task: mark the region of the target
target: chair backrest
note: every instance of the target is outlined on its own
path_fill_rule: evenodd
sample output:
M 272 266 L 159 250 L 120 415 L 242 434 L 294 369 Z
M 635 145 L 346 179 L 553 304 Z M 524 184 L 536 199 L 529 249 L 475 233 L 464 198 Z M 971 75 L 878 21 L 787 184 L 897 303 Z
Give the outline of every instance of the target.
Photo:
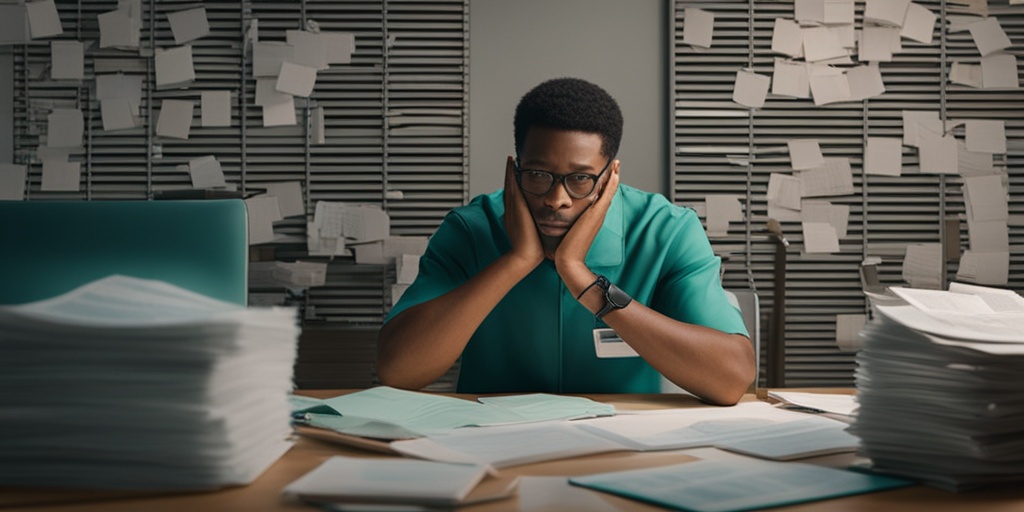
M 114 274 L 161 280 L 218 299 L 245 305 L 247 299 L 248 242 L 246 209 L 243 200 L 132 201 L 54 201 L 0 202 L 0 304 L 15 304 L 40 300 L 61 294 L 89 282 Z
M 740 310 L 754 350 L 755 360 L 755 366 L 758 376 L 760 375 L 760 323 L 759 300 L 757 294 L 751 290 L 725 290 L 729 301 Z M 685 392 L 683 390 L 667 379 L 663 377 L 661 389 L 662 393 Z M 756 378 L 750 389 L 752 391 L 756 389 Z

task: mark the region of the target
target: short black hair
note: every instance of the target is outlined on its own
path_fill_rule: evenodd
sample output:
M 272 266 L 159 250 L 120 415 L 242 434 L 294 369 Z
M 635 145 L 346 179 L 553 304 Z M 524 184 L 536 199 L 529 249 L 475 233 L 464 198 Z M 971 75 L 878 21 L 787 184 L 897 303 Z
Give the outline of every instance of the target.
M 522 97 L 515 111 L 514 124 L 515 147 L 517 155 L 521 152 L 529 127 L 540 126 L 556 129 L 599 134 L 602 138 L 601 152 L 605 157 L 612 158 L 617 154 L 622 134 L 623 120 L 621 110 L 612 96 L 599 86 L 581 79 L 573 78 L 557 78 L 540 83 Z

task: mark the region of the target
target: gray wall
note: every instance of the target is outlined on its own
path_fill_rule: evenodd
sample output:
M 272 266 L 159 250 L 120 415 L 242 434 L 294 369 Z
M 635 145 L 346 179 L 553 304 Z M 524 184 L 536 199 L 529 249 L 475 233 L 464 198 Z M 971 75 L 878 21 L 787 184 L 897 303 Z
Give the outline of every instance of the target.
M 619 155 L 624 183 L 649 191 L 667 194 L 669 173 L 668 126 L 667 15 L 667 0 L 470 0 L 470 24 L 469 151 L 471 196 L 501 188 L 506 155 L 514 154 L 512 122 L 515 105 L 525 92 L 546 79 L 567 76 L 579 77 L 596 83 L 610 92 L 620 104 L 625 118 L 624 134 Z

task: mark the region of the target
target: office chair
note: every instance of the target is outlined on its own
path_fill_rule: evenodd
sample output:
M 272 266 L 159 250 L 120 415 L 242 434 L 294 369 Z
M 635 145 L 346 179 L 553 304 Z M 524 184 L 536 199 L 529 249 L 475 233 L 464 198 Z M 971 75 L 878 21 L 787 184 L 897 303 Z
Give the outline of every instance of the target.
M 241 199 L 227 200 L 137 201 L 56 201 L 0 202 L 0 304 L 18 304 L 50 298 L 112 274 L 160 280 L 221 300 L 245 305 L 247 301 L 248 244 L 246 207 Z
M 760 371 L 760 321 L 759 300 L 757 294 L 752 290 L 725 290 L 728 300 L 740 310 L 754 350 L 755 358 L 755 367 L 758 373 L 752 386 L 751 391 L 755 390 Z M 661 393 L 685 393 L 686 391 L 674 384 L 666 378 L 662 376 Z

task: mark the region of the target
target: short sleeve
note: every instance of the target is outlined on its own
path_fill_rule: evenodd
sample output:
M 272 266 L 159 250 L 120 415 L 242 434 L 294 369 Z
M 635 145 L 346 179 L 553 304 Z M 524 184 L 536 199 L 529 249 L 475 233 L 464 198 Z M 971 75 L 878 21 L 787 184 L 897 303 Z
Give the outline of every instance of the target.
M 420 259 L 418 275 L 412 285 L 403 293 L 399 302 L 395 304 L 385 319 L 385 323 L 402 311 L 411 307 L 434 299 L 456 288 L 477 272 L 473 261 L 475 256 L 472 246 L 470 233 L 465 221 L 455 212 L 450 212 L 430 239 L 426 250 Z
M 698 218 L 692 212 L 681 220 L 679 227 L 670 243 L 670 248 L 652 302 L 652 308 L 682 322 L 710 327 L 727 333 L 748 335 L 741 313 L 729 300 L 721 284 L 720 275 L 721 259 L 714 253 Z

